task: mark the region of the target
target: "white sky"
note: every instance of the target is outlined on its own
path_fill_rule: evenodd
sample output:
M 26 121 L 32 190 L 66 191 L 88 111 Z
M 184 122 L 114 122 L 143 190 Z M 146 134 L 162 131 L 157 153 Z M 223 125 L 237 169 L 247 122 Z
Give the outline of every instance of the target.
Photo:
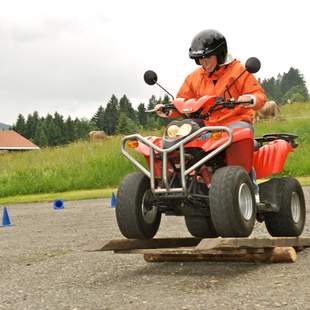
M 26 0 L 0 1 L 0 122 L 11 124 L 15 122 L 19 113 L 26 116 L 36 110 L 43 116 L 56 111 L 66 116 L 91 118 L 101 104 L 103 107 L 114 93 L 119 99 L 123 94 L 127 95 L 135 107 L 141 102 L 147 102 L 153 93 L 157 96 L 165 94 L 157 87 L 143 84 L 143 72 L 151 68 L 157 72 L 160 83 L 175 95 L 184 79 L 197 66 L 188 57 L 188 49 L 194 35 L 204 29 L 212 28 L 221 31 L 226 37 L 230 53 L 244 63 L 248 57 L 255 56 L 261 60 L 262 68 L 257 77 L 268 78 L 287 71 L 292 66 L 301 70 L 309 88 L 310 76 L 308 32 L 309 28 L 309 12 L 307 8 L 307 1 L 265 1 L 226 0 L 210 1 L 126 0 L 84 0 Z

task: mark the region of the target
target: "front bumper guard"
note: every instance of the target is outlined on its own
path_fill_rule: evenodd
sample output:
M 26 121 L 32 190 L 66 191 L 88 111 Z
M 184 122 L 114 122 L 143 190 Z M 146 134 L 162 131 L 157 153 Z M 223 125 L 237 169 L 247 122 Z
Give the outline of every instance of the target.
M 155 145 L 142 136 L 138 134 L 129 135 L 124 137 L 121 142 L 121 150 L 122 154 L 147 176 L 150 178 L 151 191 L 155 194 L 174 193 L 182 193 L 187 194 L 186 176 L 190 174 L 194 170 L 215 156 L 229 146 L 232 142 L 232 131 L 230 128 L 223 126 L 208 126 L 202 128 L 188 136 L 174 145 L 166 149 L 163 149 Z M 185 166 L 185 160 L 184 145 L 198 136 L 208 131 L 224 131 L 228 133 L 227 141 L 207 154 L 206 156 L 187 169 Z M 176 150 L 179 149 L 180 155 L 180 173 L 182 187 L 176 188 L 170 188 L 167 176 L 168 153 Z M 137 140 L 150 148 L 150 170 L 147 169 L 126 151 L 126 142 L 129 140 Z M 154 163 L 155 151 L 162 154 L 162 181 L 165 188 L 155 188 Z

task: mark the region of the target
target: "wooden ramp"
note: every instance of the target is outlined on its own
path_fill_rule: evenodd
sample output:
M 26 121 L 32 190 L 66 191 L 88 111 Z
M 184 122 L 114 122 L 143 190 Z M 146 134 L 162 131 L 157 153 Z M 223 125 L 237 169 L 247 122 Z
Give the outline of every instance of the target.
M 162 262 L 203 261 L 224 261 L 247 262 L 263 262 L 267 263 L 286 262 L 295 262 L 297 258 L 296 252 L 300 251 L 307 247 L 310 247 L 310 238 L 284 237 L 276 238 L 217 238 L 213 239 L 185 238 L 166 238 L 146 240 L 126 239 L 121 239 L 109 241 L 102 246 L 90 251 L 112 251 L 119 254 L 143 254 L 144 258 L 147 262 Z

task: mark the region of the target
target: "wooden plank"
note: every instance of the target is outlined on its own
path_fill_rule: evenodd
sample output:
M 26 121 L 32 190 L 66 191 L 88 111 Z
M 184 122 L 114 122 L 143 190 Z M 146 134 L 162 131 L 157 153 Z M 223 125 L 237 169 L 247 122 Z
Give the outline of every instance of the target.
M 100 245 L 95 246 L 93 250 L 88 251 L 121 251 L 139 249 L 146 249 L 167 248 L 190 247 L 194 247 L 200 243 L 201 239 L 199 238 L 157 238 L 155 239 L 146 240 L 132 239 L 118 239 L 112 240 Z
M 227 254 L 227 253 L 235 255 L 243 255 L 247 253 L 248 253 L 248 249 L 243 248 L 243 249 L 239 248 L 231 249 L 224 249 L 216 248 L 208 250 L 197 250 L 197 249 L 193 247 L 188 247 L 190 248 L 172 248 L 144 249 L 122 250 L 113 251 L 116 253 L 121 254 L 153 254 L 174 255 L 198 255 L 211 254 L 209 253 L 216 255 Z M 265 252 L 264 251 L 263 247 L 258 249 L 249 249 L 249 252 L 257 253 L 261 252 Z
M 147 240 L 129 239 L 116 239 L 97 246 L 89 251 L 114 251 L 118 253 L 135 253 L 148 254 L 150 249 L 155 254 L 182 254 L 186 255 L 195 254 L 208 254 L 208 251 L 212 249 L 230 250 L 243 248 L 250 249 L 264 248 L 285 247 L 294 247 L 297 249 L 302 249 L 310 246 L 310 238 L 281 237 L 279 238 L 211 238 L 207 239 L 191 238 L 160 238 Z
M 274 248 L 265 248 L 264 251 L 248 251 L 244 249 L 231 251 L 227 251 L 211 250 L 207 253 L 201 254 L 194 253 L 188 254 L 174 254 L 152 253 L 144 254 L 145 261 L 150 262 L 195 262 L 202 261 L 225 262 L 250 262 L 273 263 L 284 263 L 295 262 L 297 258 L 296 252 L 293 247 L 276 247 Z
M 262 248 L 285 247 L 310 247 L 310 238 L 290 237 L 271 237 L 269 238 L 228 238 L 206 239 L 202 239 L 200 243 L 196 247 L 195 249 L 204 250 L 202 249 L 222 248 L 226 247 L 227 248 Z

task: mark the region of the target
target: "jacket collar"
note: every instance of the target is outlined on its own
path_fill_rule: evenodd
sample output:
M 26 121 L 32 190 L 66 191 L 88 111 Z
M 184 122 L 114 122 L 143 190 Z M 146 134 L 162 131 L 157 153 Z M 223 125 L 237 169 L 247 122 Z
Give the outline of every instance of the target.
M 204 71 L 207 75 L 208 74 L 208 77 L 213 79 L 215 80 L 220 78 L 225 71 L 228 65 L 235 61 L 235 57 L 234 59 L 230 54 L 227 54 L 226 58 L 224 63 L 218 66 L 217 67 L 215 71 L 211 73 L 207 73 L 208 72 Z

